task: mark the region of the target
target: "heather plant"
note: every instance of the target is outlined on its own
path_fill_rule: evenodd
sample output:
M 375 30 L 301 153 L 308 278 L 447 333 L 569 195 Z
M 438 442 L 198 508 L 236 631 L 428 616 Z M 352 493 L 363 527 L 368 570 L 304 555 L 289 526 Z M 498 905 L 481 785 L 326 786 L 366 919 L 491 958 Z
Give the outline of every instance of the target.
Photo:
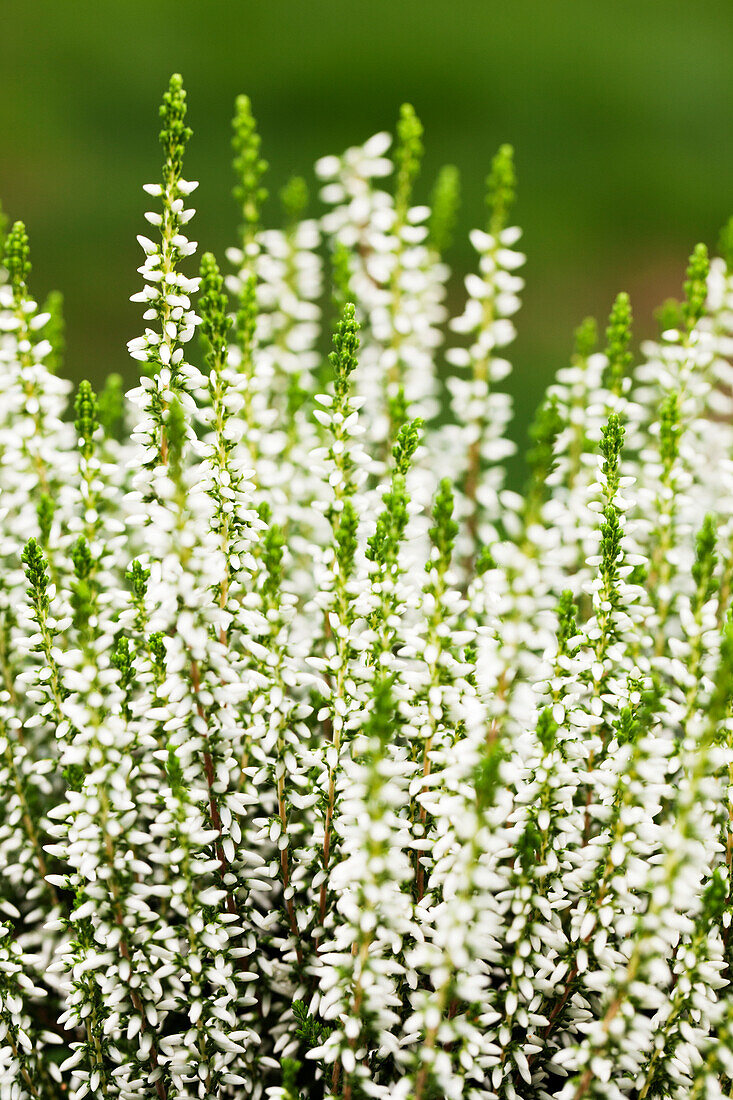
M 324 211 L 312 217 L 308 184 L 297 177 L 282 190 L 283 229 L 264 227 L 266 168 L 249 99 L 237 100 L 233 144 L 238 233 L 222 263 L 189 238 L 195 184 L 184 177 L 189 130 L 182 79 L 174 75 L 161 105 L 163 166 L 141 243 L 142 332 L 128 344 L 141 376 L 129 393 L 114 373 L 99 391 L 64 379 L 61 300 L 34 301 L 28 236 L 21 221 L 4 230 L 0 284 L 0 1096 L 5 1100 L 328 1100 L 711 1099 L 733 1095 L 733 810 L 733 230 L 728 226 L 711 261 L 703 244 L 693 250 L 680 302 L 664 303 L 658 338 L 635 351 L 629 297 L 614 301 L 600 349 L 595 321 L 581 323 L 569 361 L 536 404 L 523 493 L 506 483 L 511 402 L 504 389 L 522 285 L 512 148 L 502 145 L 488 169 L 486 215 L 470 237 L 477 258 L 455 317 L 445 304 L 460 180 L 451 165 L 438 174 L 430 206 L 417 204 L 423 133 L 412 107 L 401 108 L 394 151 L 386 133 L 315 165 Z

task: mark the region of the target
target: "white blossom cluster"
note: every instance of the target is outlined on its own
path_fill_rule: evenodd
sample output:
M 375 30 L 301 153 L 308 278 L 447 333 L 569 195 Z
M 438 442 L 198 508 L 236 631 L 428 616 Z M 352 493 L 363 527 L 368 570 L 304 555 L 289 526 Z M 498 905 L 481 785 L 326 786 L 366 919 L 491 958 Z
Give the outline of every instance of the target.
M 682 302 L 665 304 L 658 337 L 633 358 L 629 299 L 614 302 L 602 351 L 592 321 L 579 327 L 574 354 L 541 401 L 531 433 L 525 491 L 509 489 L 504 474 L 512 402 L 502 390 L 522 287 L 511 148 L 501 146 L 487 178 L 487 222 L 470 236 L 479 260 L 453 318 L 447 309 L 447 248 L 458 194 L 455 170 L 441 172 L 429 205 L 412 201 L 422 153 L 420 122 L 403 107 L 392 159 L 388 134 L 316 165 L 326 213 L 309 217 L 307 187 L 297 178 L 284 189 L 285 229 L 262 228 L 264 164 L 248 99 L 238 99 L 233 140 L 240 231 L 224 274 L 210 252 L 193 269 L 185 91 L 175 75 L 162 101 L 163 180 L 149 185 L 151 237 L 140 237 L 144 333 L 128 345 L 143 374 L 125 398 L 116 375 L 99 392 L 63 379 L 57 306 L 32 299 L 28 238 L 20 221 L 1 234 L 0 349 L 0 1100 L 481 1100 L 709 1100 L 733 1096 L 733 226 L 710 264 L 703 245 L 692 253 Z

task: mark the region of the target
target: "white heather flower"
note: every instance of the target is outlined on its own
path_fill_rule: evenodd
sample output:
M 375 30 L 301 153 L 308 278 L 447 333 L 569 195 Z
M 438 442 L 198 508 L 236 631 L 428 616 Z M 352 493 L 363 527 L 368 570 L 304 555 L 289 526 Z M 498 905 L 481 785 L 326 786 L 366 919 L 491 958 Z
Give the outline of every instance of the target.
M 489 224 L 470 235 L 479 258 L 448 356 L 452 422 L 435 424 L 447 268 L 440 258 L 453 218 L 458 179 L 449 165 L 438 178 L 433 210 L 413 203 L 423 133 L 411 107 L 402 107 L 392 160 L 388 134 L 317 164 L 328 213 L 308 219 L 305 184 L 296 178 L 284 189 L 285 229 L 262 228 L 264 162 L 248 99 L 238 98 L 233 141 L 240 230 L 228 280 L 206 252 L 198 276 L 189 271 L 192 184 L 182 177 L 188 131 L 182 80 L 174 76 L 162 102 L 163 181 L 144 188 L 154 202 L 141 241 L 145 332 L 129 346 L 143 373 L 125 406 L 116 375 L 97 394 L 83 381 L 69 410 L 69 385 L 59 375 L 58 305 L 39 309 L 30 292 L 28 242 L 21 222 L 8 233 L 0 275 L 0 967 L 0 1095 L 4 1100 L 103 1097 L 113 1100 L 403 1100 L 724 1098 L 733 1079 L 731 953 L 733 734 L 733 439 L 730 418 L 733 226 L 709 269 L 703 246 L 693 252 L 681 307 L 664 306 L 662 332 L 634 366 L 629 297 L 616 297 L 600 353 L 591 321 L 580 326 L 572 359 L 543 397 L 531 430 L 524 492 L 504 486 L 510 401 L 501 393 L 521 290 L 519 231 L 508 223 L 515 182 L 510 149 L 503 146 L 491 167 Z M 340 314 L 328 376 L 321 370 L 326 288 Z M 332 287 L 323 276 L 320 247 L 330 250 Z

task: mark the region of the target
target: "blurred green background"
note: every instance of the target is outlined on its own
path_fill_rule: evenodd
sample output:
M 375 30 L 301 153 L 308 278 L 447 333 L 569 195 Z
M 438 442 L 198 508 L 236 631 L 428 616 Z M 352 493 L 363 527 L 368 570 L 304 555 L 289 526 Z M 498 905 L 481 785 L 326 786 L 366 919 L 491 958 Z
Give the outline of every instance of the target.
M 142 183 L 159 178 L 157 105 L 171 71 L 183 72 L 194 132 L 185 174 L 200 181 L 194 237 L 219 253 L 233 240 L 237 216 L 230 194 L 230 119 L 234 97 L 241 90 L 250 94 L 271 169 L 268 185 L 272 194 L 292 172 L 309 172 L 314 160 L 392 126 L 401 101 L 412 101 L 425 126 L 425 166 L 416 197 L 426 197 L 439 164 L 456 162 L 464 178 L 460 233 L 450 257 L 461 274 L 471 261 L 460 235 L 483 220 L 483 184 L 491 156 L 502 140 L 515 144 L 519 184 L 518 219 L 525 229 L 527 287 L 511 385 L 518 399 L 518 437 L 542 388 L 570 351 L 572 329 L 587 312 L 604 320 L 617 289 L 631 292 L 640 336 L 653 332 L 652 309 L 666 296 L 679 294 L 686 256 L 699 238 L 712 244 L 733 207 L 733 143 L 728 139 L 733 109 L 733 3 L 729 0 L 502 0 L 350 0 L 270 0 L 266 4 L 237 0 L 52 0 L 2 0 L 0 34 L 0 196 L 8 215 L 25 219 L 31 238 L 36 295 L 58 286 L 65 295 L 68 330 L 67 373 L 97 379 L 112 368 L 132 376 L 124 342 L 140 330 L 139 310 L 127 298 L 139 288 L 137 232 L 144 232 Z M 276 203 L 269 204 L 266 219 L 277 219 Z

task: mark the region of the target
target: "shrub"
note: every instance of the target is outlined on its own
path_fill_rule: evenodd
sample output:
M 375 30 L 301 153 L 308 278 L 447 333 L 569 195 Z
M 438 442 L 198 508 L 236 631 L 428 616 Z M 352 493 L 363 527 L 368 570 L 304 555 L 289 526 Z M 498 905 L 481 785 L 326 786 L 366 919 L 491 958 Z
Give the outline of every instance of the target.
M 143 375 L 124 401 L 120 377 L 110 376 L 99 396 L 83 381 L 66 416 L 70 385 L 58 371 L 62 345 L 58 298 L 42 311 L 31 296 L 28 239 L 20 222 L 6 234 L 0 304 L 2 371 L 0 498 L 0 870 L 0 1078 L 3 1098 L 282 1098 L 695 1098 L 728 1096 L 733 1075 L 731 964 L 733 585 L 733 283 L 728 232 L 710 265 L 703 245 L 693 251 L 682 301 L 662 308 L 660 337 L 631 352 L 631 308 L 624 294 L 613 305 L 602 352 L 591 319 L 579 326 L 574 354 L 542 401 L 531 433 L 525 493 L 505 486 L 510 398 L 501 390 L 521 287 L 511 148 L 499 149 L 487 180 L 487 224 L 471 234 L 478 270 L 466 278 L 466 307 L 448 321 L 445 262 L 459 189 L 455 168 L 439 173 L 430 207 L 413 205 L 422 129 L 411 107 L 402 108 L 393 161 L 386 133 L 316 165 L 327 213 L 307 219 L 308 188 L 296 178 L 282 192 L 285 230 L 261 228 L 264 165 L 248 99 L 237 101 L 234 138 L 239 237 L 226 278 L 209 252 L 192 274 L 185 92 L 174 76 L 162 105 L 164 166 L 141 251 L 145 332 L 128 346 Z M 322 363 L 320 331 L 334 327 L 333 352 Z

